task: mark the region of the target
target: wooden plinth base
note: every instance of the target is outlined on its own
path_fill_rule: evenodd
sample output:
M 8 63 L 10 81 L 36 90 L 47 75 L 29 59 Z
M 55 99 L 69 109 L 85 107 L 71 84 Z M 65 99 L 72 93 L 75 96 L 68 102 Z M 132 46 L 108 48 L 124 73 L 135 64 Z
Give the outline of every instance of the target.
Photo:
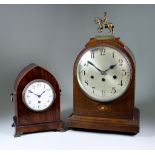
M 80 116 L 72 114 L 67 120 L 66 119 L 65 126 L 68 128 L 76 128 L 87 129 L 100 130 L 118 132 L 126 133 L 135 134 L 139 132 L 139 110 L 135 108 L 134 111 L 133 119 L 124 119 L 106 118 L 96 117 Z
M 17 125 L 16 117 L 14 115 L 13 120 L 14 122 L 12 126 L 15 127 L 15 135 L 13 136 L 18 137 L 22 135 L 22 134 L 29 133 L 37 132 L 46 131 L 55 130 L 59 131 L 63 131 L 64 127 L 63 128 L 63 123 L 62 121 L 47 123 L 34 124 L 26 125 Z

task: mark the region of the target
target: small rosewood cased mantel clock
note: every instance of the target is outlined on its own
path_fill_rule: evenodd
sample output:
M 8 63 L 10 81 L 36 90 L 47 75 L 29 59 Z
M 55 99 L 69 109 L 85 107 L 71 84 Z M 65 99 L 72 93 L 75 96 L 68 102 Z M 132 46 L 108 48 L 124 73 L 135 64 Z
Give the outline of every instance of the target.
M 15 96 L 15 115 L 13 118 L 14 122 L 13 126 L 15 126 L 15 137 L 22 135 L 20 134 L 35 132 L 54 130 L 62 130 L 63 128 L 63 124 L 61 120 L 60 119 L 60 89 L 57 81 L 53 75 L 46 70 L 41 67 L 34 64 L 29 64 L 31 65 L 26 66 L 19 74 L 16 79 L 14 88 L 15 92 L 13 95 Z
M 118 132 L 131 134 L 135 134 L 139 132 L 139 110 L 136 108 L 134 108 L 135 90 L 135 60 L 133 55 L 129 48 L 117 37 L 113 36 L 114 29 L 114 25 L 108 21 L 106 13 L 105 14 L 103 20 L 97 17 L 95 21 L 98 26 L 98 32 L 102 32 L 106 28 L 113 34 L 111 35 L 96 36 L 95 38 L 90 38 L 84 49 L 79 53 L 75 61 L 73 69 L 73 113 L 66 121 L 66 126 L 69 128 L 77 128 L 86 129 L 101 130 L 113 132 Z

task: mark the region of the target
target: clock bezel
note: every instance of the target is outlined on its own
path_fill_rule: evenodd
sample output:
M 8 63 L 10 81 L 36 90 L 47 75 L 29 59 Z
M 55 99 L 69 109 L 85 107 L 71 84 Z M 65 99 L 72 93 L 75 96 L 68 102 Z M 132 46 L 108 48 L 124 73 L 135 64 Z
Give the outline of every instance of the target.
M 132 64 L 129 57 L 127 56 L 128 52 L 127 54 L 126 51 L 124 49 L 120 48 L 117 46 L 106 43 L 100 43 L 102 44 L 97 44 L 92 46 L 86 47 L 80 52 L 75 62 L 75 68 L 76 74 L 75 72 L 76 76 L 75 77 L 81 90 L 84 94 L 87 98 L 88 97 L 93 100 L 100 103 L 107 103 L 112 102 L 122 97 L 127 91 L 130 86 L 132 79 L 133 73 L 132 68 Z M 90 50 L 91 49 L 96 48 L 99 47 L 109 47 L 114 49 L 122 55 L 123 55 L 123 56 L 127 62 L 129 66 L 130 72 L 130 77 L 128 85 L 122 94 L 115 98 L 111 100 L 100 100 L 93 97 L 88 94 L 82 87 L 83 87 L 80 81 L 78 74 L 78 65 L 80 61 L 84 54 Z
M 40 79 L 37 79 L 30 81 L 24 88 L 22 92 L 22 100 L 25 106 L 30 110 L 34 111 L 35 112 L 39 112 L 37 113 L 42 112 L 43 112 L 50 108 L 54 102 L 56 98 L 56 94 L 53 87 L 50 82 L 46 81 L 48 80 Z M 42 110 L 35 110 L 30 108 L 27 104 L 25 100 L 25 93 L 27 89 L 31 84 L 35 83 L 36 82 L 43 82 L 49 85 L 51 88 L 53 92 L 53 99 L 49 105 L 49 106 Z

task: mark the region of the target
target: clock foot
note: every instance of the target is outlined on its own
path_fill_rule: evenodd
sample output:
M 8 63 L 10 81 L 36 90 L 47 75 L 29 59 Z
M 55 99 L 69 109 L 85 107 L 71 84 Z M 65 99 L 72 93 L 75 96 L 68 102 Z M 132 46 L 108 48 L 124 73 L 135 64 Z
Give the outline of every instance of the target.
M 59 129 L 61 130 L 57 130 L 60 132 L 65 132 L 65 129 Z
M 18 132 L 20 133 L 15 133 L 14 137 L 17 138 L 15 137 L 19 137 L 24 133 L 22 133 Z
M 36 132 L 49 131 L 59 131 L 63 132 L 64 130 L 64 126 L 62 121 L 58 121 L 49 123 L 44 123 L 29 125 L 17 125 L 16 117 L 13 117 L 15 130 L 16 130 L 14 137 L 19 137 L 23 134 Z
M 65 132 L 71 129 L 68 127 L 64 127 L 63 131 Z
M 57 130 L 61 132 L 65 132 L 69 129 L 65 127 L 64 122 L 63 124 L 63 128 L 62 128 L 59 130 Z
M 135 108 L 134 111 L 133 118 L 131 119 L 123 119 L 111 118 L 95 117 L 83 116 L 72 114 L 66 121 L 65 125 L 69 128 L 80 129 L 80 128 L 85 129 L 97 130 L 104 131 L 113 132 L 117 132 L 127 134 L 133 134 L 133 135 L 138 133 L 139 131 L 139 110 Z
M 53 131 L 54 131 L 57 132 L 55 131 L 64 132 L 64 125 L 63 121 L 60 121 L 59 124 L 59 128 L 52 130 Z

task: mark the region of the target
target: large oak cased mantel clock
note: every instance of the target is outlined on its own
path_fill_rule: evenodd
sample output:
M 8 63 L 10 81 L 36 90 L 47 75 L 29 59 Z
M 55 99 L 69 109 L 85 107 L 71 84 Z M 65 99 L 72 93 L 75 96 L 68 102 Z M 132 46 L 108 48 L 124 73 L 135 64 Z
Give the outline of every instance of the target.
M 134 108 L 135 90 L 135 60 L 130 50 L 119 38 L 112 35 L 98 36 L 94 38 L 90 38 L 84 49 L 79 53 L 74 64 L 73 71 L 73 113 L 66 121 L 66 126 L 69 128 L 77 128 L 99 130 L 119 132 L 135 134 L 139 132 L 139 110 L 136 108 Z M 96 22 L 99 26 L 98 28 L 98 32 L 102 32 L 106 27 L 113 35 L 114 29 L 114 25 L 108 22 L 107 17 L 105 13 L 104 19 L 96 18 Z
M 29 65 L 23 69 L 17 77 L 15 83 L 15 88 L 14 86 L 15 91 L 14 96 L 15 94 L 15 116 L 13 117 L 15 129 L 15 136 L 19 136 L 24 133 L 38 132 L 42 131 L 55 130 L 61 130 L 63 129 L 63 125 L 60 119 L 60 89 L 57 81 L 53 75 L 46 70 L 41 67 L 34 64 Z

